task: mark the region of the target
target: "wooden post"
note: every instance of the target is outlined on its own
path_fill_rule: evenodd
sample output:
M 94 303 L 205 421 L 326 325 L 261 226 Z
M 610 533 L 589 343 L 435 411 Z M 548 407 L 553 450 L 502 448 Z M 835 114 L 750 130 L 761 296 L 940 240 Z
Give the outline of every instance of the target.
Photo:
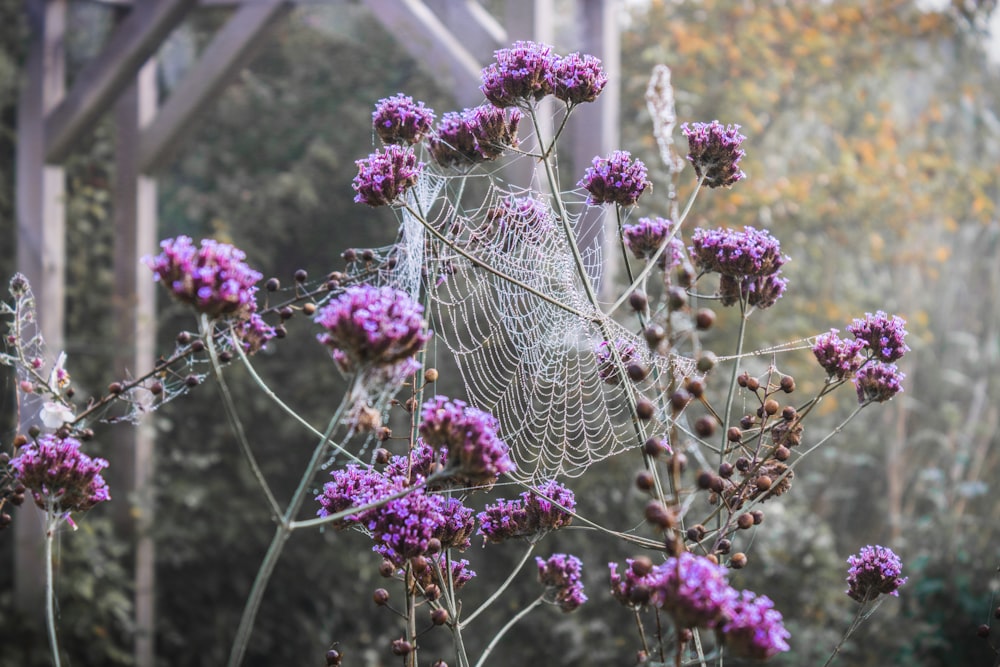
M 116 327 L 116 352 L 113 365 L 116 378 L 135 377 L 153 369 L 155 349 L 155 290 L 151 275 L 140 263 L 141 257 L 155 251 L 157 216 L 155 180 L 139 171 L 139 136 L 155 113 L 157 97 L 155 60 L 149 60 L 139 71 L 133 83 L 121 95 L 114 108 L 116 128 L 115 162 L 116 174 L 113 192 L 114 256 L 115 273 L 113 302 Z M 109 431 L 112 442 L 111 465 L 108 470 L 112 492 L 116 500 L 114 511 L 117 532 L 135 542 L 135 657 L 137 667 L 154 667 L 154 545 L 151 533 L 153 518 L 151 486 L 154 440 L 151 424 L 144 420 L 132 428 L 124 424 Z
M 46 143 L 45 116 L 60 102 L 65 90 L 64 38 L 66 26 L 67 0 L 30 0 L 26 3 L 32 35 L 25 71 L 25 81 L 18 107 L 17 177 L 16 196 L 18 268 L 30 281 L 36 300 L 39 329 L 53 358 L 64 347 L 65 219 L 64 197 L 65 183 L 64 170 L 60 167 L 46 165 L 44 157 Z M 15 600 L 17 607 L 41 625 L 44 602 L 43 519 L 41 512 L 30 501 L 23 506 L 15 523 Z M 35 415 L 21 413 L 18 431 L 25 433 Z

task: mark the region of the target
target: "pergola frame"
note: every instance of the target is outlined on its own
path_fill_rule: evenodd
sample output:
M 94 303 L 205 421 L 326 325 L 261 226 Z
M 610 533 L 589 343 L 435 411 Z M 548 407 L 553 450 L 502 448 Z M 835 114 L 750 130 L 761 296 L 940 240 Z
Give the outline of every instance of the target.
M 61 165 L 102 116 L 112 112 L 116 129 L 116 179 L 113 190 L 116 355 L 113 369 L 120 377 L 149 371 L 155 358 L 155 296 L 152 280 L 138 270 L 139 257 L 155 251 L 157 216 L 156 172 L 167 166 L 194 120 L 248 63 L 269 32 L 295 5 L 286 0 L 81 0 L 113 5 L 123 14 L 105 46 L 66 91 L 64 44 L 70 0 L 24 0 L 32 34 L 18 114 L 17 177 L 17 265 L 30 281 L 37 299 L 39 327 L 51 352 L 62 350 L 65 339 L 65 172 Z M 504 17 L 494 17 L 475 0 L 364 0 L 377 19 L 467 107 L 480 103 L 479 72 L 496 50 L 519 38 L 553 42 L 556 18 L 554 0 L 508 0 Z M 154 666 L 154 555 L 150 529 L 153 509 L 147 491 L 152 473 L 153 439 L 149 424 L 135 429 L 112 429 L 111 485 L 117 501 L 116 528 L 135 539 L 136 625 L 135 657 L 138 667 Z M 579 50 L 601 56 L 611 83 L 597 103 L 579 109 L 569 160 L 580 173 L 593 155 L 603 155 L 618 146 L 619 50 L 617 0 L 575 0 L 582 39 Z M 157 104 L 155 53 L 173 30 L 200 5 L 232 5 L 234 12 L 162 105 Z M 42 522 L 27 503 L 15 527 L 16 600 L 21 609 L 40 616 L 44 592 L 41 560 Z

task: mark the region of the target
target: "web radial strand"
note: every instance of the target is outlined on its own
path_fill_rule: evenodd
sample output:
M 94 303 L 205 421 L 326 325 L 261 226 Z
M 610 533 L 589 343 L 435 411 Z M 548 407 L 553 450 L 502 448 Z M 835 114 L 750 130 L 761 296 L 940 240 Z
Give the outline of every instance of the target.
M 432 324 L 438 337 L 454 354 L 471 401 L 478 407 L 489 410 L 499 419 L 502 436 L 511 446 L 518 469 L 514 475 L 525 481 L 582 474 L 590 465 L 640 443 L 628 396 L 629 379 L 614 386 L 602 378 L 594 350 L 609 335 L 634 349 L 634 359 L 653 369 L 645 381 L 630 386 L 651 396 L 655 380 L 692 375 L 693 361 L 679 358 L 651 357 L 645 342 L 612 321 L 604 321 L 587 299 L 562 228 L 549 208 L 546 219 L 527 229 L 501 228 L 483 211 L 469 212 L 453 230 L 455 243 L 478 261 L 471 262 L 443 244 L 433 242 L 431 253 L 438 265 L 447 264 L 454 272 L 429 285 Z M 511 194 L 496 190 L 489 199 L 495 205 Z M 653 421 L 648 431 L 667 428 L 663 421 Z M 524 287 L 549 297 L 555 304 L 540 297 Z M 590 250 L 587 257 L 593 262 L 595 250 Z

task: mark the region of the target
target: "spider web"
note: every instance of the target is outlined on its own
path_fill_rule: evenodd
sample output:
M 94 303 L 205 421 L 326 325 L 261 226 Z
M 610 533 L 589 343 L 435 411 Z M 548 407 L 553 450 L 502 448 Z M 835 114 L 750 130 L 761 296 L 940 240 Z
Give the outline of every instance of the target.
M 531 225 L 501 229 L 488 213 L 510 198 L 528 195 L 490 179 L 487 194 L 474 209 L 459 209 L 448 196 L 454 180 L 425 171 L 412 197 L 434 216 L 425 219 L 450 241 L 445 243 L 426 231 L 420 221 L 408 213 L 403 215 L 401 259 L 424 258 L 430 314 L 436 336 L 453 353 L 472 405 L 494 413 L 517 466 L 514 476 L 523 481 L 538 481 L 559 476 L 578 476 L 593 464 L 643 442 L 648 435 L 664 435 L 668 419 L 662 414 L 642 425 L 635 423 L 632 405 L 637 395 L 659 396 L 670 379 L 695 375 L 694 360 L 676 356 L 651 355 L 644 339 L 605 316 L 588 298 L 564 229 L 552 207 L 552 199 L 534 193 L 547 212 Z M 609 384 L 600 375 L 594 349 L 604 340 L 621 340 L 634 347 L 635 358 L 652 371 L 644 381 Z M 580 252 L 590 282 L 599 275 L 601 234 L 585 234 L 587 224 L 599 224 L 601 219 L 576 213 L 568 222 L 576 238 L 592 238 L 592 242 Z M 577 202 L 567 202 L 577 211 L 586 210 Z M 432 205 L 428 201 L 442 191 L 444 195 Z

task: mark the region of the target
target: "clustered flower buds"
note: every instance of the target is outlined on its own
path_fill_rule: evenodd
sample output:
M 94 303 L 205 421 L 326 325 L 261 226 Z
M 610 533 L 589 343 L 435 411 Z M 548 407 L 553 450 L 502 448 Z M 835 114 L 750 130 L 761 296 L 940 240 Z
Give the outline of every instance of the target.
M 443 167 L 455 166 L 462 167 L 498 159 L 507 148 L 518 146 L 517 132 L 522 115 L 518 109 L 506 110 L 487 104 L 457 112 L 446 113 L 429 140 L 429 149 L 432 157 L 437 164 Z
M 600 60 L 593 56 L 574 53 L 564 57 L 557 56 L 549 45 L 528 41 L 518 41 L 511 47 L 495 51 L 495 61 L 483 69 L 481 89 L 489 101 L 496 106 L 502 108 L 527 105 L 540 100 L 550 94 L 570 105 L 595 101 L 608 82 Z
M 704 179 L 704 184 L 710 187 L 728 187 L 745 177 L 745 173 L 737 167 L 745 152 L 740 147 L 746 137 L 738 133 L 740 125 L 728 125 L 724 127 L 716 120 L 711 123 L 702 123 L 682 124 L 681 129 L 689 143 L 689 153 L 687 158 L 692 164 L 698 177 Z
M 102 458 L 92 458 L 80 451 L 81 443 L 72 437 L 60 438 L 50 434 L 45 434 L 23 446 L 10 462 L 17 481 L 30 491 L 38 507 L 56 514 L 66 514 L 72 512 L 83 512 L 110 498 L 108 487 L 100 473 L 109 463 Z
M 622 229 L 625 244 L 635 257 L 639 259 L 650 259 L 666 241 L 669 236 L 674 232 L 675 223 L 665 218 L 655 217 L 653 218 L 640 218 L 637 224 L 631 225 L 624 225 Z M 657 266 L 662 270 L 669 271 L 683 262 L 685 251 L 683 243 L 679 237 L 674 236 L 657 260 Z
M 857 339 L 851 340 L 841 339 L 838 335 L 839 329 L 831 329 L 830 331 L 818 336 L 812 350 L 818 362 L 831 377 L 841 380 L 853 376 L 861 366 L 864 360 L 860 352 L 866 348 L 865 341 Z
M 854 380 L 859 403 L 874 402 L 886 402 L 902 391 L 902 382 L 905 378 L 905 374 L 899 370 L 896 365 L 878 362 L 873 362 L 862 367 L 857 373 Z
M 412 148 L 391 144 L 382 149 L 370 154 L 368 158 L 355 161 L 359 171 L 352 184 L 356 194 L 354 201 L 374 207 L 392 204 L 397 201 L 405 191 L 415 185 L 424 163 L 418 163 Z
M 905 320 L 897 316 L 889 317 L 883 310 L 873 314 L 867 312 L 864 319 L 856 319 L 847 328 L 857 339 L 865 342 L 870 353 L 875 359 L 887 363 L 895 362 L 911 349 L 904 342 L 907 332 L 905 328 Z
M 748 305 L 763 309 L 771 306 L 783 295 L 788 281 L 780 276 L 780 268 L 789 258 L 781 254 L 779 241 L 765 231 L 748 226 L 741 231 L 720 228 L 715 230 L 697 229 L 693 232 L 690 250 L 698 268 L 705 272 L 715 272 L 721 274 L 720 291 L 722 305 L 731 305 L 745 301 Z
M 582 572 L 582 562 L 575 556 L 558 553 L 550 556 L 547 560 L 536 556 L 536 561 L 539 571 L 539 581 L 553 593 L 555 603 L 566 613 L 572 612 L 587 601 L 587 596 L 583 593 Z
M 487 542 L 497 543 L 516 538 L 525 538 L 533 541 L 539 539 L 547 532 L 561 528 L 571 523 L 576 504 L 575 496 L 572 491 L 553 480 L 531 490 L 523 492 L 518 499 L 510 500 L 500 499 L 497 503 L 486 506 L 485 510 L 478 515 L 479 525 L 479 532 Z
M 647 171 L 643 162 L 637 159 L 633 161 L 628 151 L 615 150 L 607 158 L 593 157 L 592 166 L 585 171 L 584 177 L 576 184 L 589 192 L 587 203 L 593 205 L 612 203 L 625 207 L 634 205 L 650 183 L 647 179 Z
M 419 432 L 426 444 L 447 450 L 447 469 L 457 478 L 472 486 L 491 486 L 501 474 L 513 471 L 515 466 L 509 455 L 509 447 L 498 435 L 498 422 L 492 415 L 469 406 L 463 401 L 449 399 L 443 396 L 436 396 L 422 406 Z
M 412 97 L 400 94 L 379 100 L 372 115 L 374 129 L 385 144 L 417 144 L 430 133 L 435 115 L 433 111 L 425 106 L 423 102 L 415 102 Z
M 888 547 L 868 545 L 862 548 L 857 555 L 853 555 L 848 558 L 849 570 L 847 580 L 849 588 L 846 592 L 851 598 L 859 602 L 870 602 L 881 594 L 898 596 L 898 588 L 907 582 L 907 578 L 901 576 L 902 564 L 898 556 Z

